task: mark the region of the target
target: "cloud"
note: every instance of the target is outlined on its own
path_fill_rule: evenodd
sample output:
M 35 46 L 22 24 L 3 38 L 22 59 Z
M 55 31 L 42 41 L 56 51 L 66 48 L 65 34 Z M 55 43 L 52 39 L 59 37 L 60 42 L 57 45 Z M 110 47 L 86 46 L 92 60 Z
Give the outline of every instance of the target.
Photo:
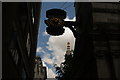
M 52 69 L 48 69 L 47 77 L 50 78 L 55 78 L 56 74 L 54 73 Z
M 43 66 L 47 67 L 44 61 L 42 61 Z
M 76 21 L 76 17 L 72 18 L 74 19 L 69 19 L 68 15 L 67 18 L 64 19 L 64 21 Z
M 45 52 L 42 47 L 38 47 L 37 50 L 37 52 L 41 53 L 40 52 L 46 53 Z
M 49 34 L 45 31 L 44 33 L 43 31 L 43 36 L 48 36 Z
M 53 60 L 48 57 L 44 57 L 42 60 L 47 63 L 49 64 L 53 64 Z

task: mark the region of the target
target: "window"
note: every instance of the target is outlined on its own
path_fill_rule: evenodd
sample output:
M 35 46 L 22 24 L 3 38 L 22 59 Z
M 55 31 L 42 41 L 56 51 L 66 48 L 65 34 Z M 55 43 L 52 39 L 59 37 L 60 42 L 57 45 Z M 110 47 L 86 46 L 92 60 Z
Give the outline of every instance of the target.
M 28 53 L 28 57 L 30 54 L 30 49 L 31 45 L 30 38 L 30 34 L 28 33 L 27 39 L 26 46 Z
M 22 79 L 26 79 L 26 73 L 24 68 L 22 68 Z
M 11 49 L 12 57 L 16 65 L 18 64 L 19 55 L 17 49 Z
M 9 49 L 13 60 L 16 65 L 18 64 L 19 56 L 18 46 L 17 41 L 17 34 L 18 33 L 14 32 L 10 43 Z
M 34 14 L 33 7 L 31 11 L 32 15 L 32 22 L 34 25 Z

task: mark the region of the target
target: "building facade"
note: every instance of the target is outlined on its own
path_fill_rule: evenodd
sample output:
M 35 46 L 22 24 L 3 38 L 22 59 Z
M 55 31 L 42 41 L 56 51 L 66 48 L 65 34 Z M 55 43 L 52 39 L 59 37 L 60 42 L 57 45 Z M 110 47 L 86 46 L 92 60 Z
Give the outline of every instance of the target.
M 38 31 L 40 19 L 40 11 L 41 3 L 38 2 L 38 3 L 21 2 L 21 3 L 16 2 L 12 3 L 14 2 L 6 3 L 8 2 L 3 2 L 2 5 L 2 40 L 2 79 L 15 79 L 13 78 L 22 79 L 20 78 L 32 80 L 34 77 L 34 71 L 35 61 L 34 61 L 36 53 L 37 41 Z
M 94 46 L 94 52 L 96 53 L 97 67 L 98 73 L 98 77 L 99 79 L 104 78 L 106 78 L 112 80 L 119 80 L 120 78 L 118 75 L 120 75 L 120 69 L 117 67 L 120 67 L 120 21 L 119 23 L 120 17 L 120 4 L 119 2 L 117 3 L 92 3 L 93 9 L 93 28 L 94 34 L 97 34 L 95 38 L 94 36 L 93 42 Z
M 77 38 L 76 39 L 74 54 L 73 59 L 74 57 L 73 64 L 73 71 L 71 72 L 76 72 L 76 73 L 72 75 L 75 77 L 72 77 L 73 79 L 78 78 L 84 79 L 82 78 L 88 79 L 103 80 L 103 79 L 114 80 L 119 80 L 120 78 L 118 75 L 120 75 L 120 68 L 119 70 L 120 64 L 120 21 L 120 3 L 100 3 L 76 2 L 75 4 L 76 18 L 77 23 L 78 21 L 78 26 L 75 26 L 78 33 L 79 33 L 79 37 Z
M 47 67 L 43 66 L 41 58 L 38 56 L 36 56 L 35 61 L 34 75 L 34 80 L 37 80 L 35 79 L 39 80 L 43 80 L 47 79 L 47 73 L 46 68 Z

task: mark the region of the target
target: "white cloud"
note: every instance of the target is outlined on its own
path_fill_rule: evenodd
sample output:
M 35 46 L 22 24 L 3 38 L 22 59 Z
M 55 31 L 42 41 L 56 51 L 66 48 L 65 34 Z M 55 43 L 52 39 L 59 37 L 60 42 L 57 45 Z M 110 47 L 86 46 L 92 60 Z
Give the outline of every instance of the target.
M 47 57 L 44 57 L 42 60 L 47 63 L 49 64 L 53 64 L 53 60 Z
M 67 15 L 67 18 L 64 19 L 64 21 L 76 21 L 76 17 L 72 18 L 74 19 L 69 19 Z
M 43 31 L 43 36 L 48 36 L 49 34 L 45 31 L 44 33 Z
M 37 52 L 41 52 L 45 53 L 45 52 L 42 47 L 38 47 L 37 50 Z
M 42 61 L 43 66 L 47 67 L 44 61 Z
M 56 74 L 51 70 L 53 69 L 48 69 L 47 76 L 47 78 L 55 78 Z

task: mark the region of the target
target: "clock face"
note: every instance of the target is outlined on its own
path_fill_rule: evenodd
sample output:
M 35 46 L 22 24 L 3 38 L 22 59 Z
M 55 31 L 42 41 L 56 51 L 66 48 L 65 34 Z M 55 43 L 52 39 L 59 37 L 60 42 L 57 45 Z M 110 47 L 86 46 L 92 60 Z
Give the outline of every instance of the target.
M 62 28 L 64 24 L 64 20 L 63 19 L 55 18 L 50 18 L 47 20 L 47 24 L 51 26 L 60 27 L 61 26 Z

